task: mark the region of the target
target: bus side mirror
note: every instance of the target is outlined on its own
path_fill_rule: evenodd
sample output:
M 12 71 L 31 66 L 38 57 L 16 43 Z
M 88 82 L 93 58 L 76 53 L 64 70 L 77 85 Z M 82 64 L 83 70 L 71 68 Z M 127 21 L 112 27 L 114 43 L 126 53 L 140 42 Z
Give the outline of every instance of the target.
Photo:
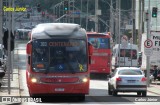
M 31 53 L 31 47 L 32 49 L 31 44 L 32 43 L 28 43 L 26 47 L 26 53 L 30 55 Z
M 89 57 L 89 64 L 91 64 L 91 57 L 93 53 L 93 46 L 89 43 L 88 44 Z
M 30 64 L 30 58 L 31 60 L 30 54 L 31 56 L 31 50 L 32 46 L 31 43 L 28 43 L 26 47 L 26 52 L 28 56 L 28 64 Z
M 93 53 L 93 46 L 89 43 L 88 42 L 88 46 L 89 50 L 88 48 L 89 54 L 90 55 L 94 54 Z
M 32 57 L 28 56 L 28 63 L 30 66 L 30 58 Z

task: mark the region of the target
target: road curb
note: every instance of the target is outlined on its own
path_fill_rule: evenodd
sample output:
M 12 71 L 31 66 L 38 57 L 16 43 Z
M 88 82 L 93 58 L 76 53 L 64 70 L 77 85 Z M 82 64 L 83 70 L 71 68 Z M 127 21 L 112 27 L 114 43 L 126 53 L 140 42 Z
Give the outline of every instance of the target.
M 3 103 L 0 105 L 22 105 L 22 103 Z

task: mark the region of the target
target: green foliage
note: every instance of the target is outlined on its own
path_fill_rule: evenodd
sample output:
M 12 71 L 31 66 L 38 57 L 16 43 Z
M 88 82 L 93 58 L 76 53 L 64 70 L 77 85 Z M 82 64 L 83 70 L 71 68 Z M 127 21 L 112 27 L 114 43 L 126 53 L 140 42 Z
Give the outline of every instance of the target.
M 129 40 L 132 36 L 132 30 L 127 30 L 124 32 L 124 36 L 125 34 L 128 38 Z

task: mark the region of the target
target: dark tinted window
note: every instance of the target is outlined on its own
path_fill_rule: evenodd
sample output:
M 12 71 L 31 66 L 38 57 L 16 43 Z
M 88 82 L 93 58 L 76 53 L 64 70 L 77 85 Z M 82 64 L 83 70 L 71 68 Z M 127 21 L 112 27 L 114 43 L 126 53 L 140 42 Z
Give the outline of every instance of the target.
M 142 75 L 142 72 L 139 70 L 121 70 L 117 73 L 120 75 Z
M 132 59 L 137 59 L 137 50 L 131 49 L 133 50 L 129 49 L 120 49 L 120 57 L 132 57 Z
M 37 40 L 33 41 L 32 59 L 33 69 L 36 72 L 45 72 L 46 70 L 49 72 L 86 72 L 87 70 L 87 58 L 86 47 L 86 43 L 84 40 L 68 39 L 54 39 L 50 40 Z

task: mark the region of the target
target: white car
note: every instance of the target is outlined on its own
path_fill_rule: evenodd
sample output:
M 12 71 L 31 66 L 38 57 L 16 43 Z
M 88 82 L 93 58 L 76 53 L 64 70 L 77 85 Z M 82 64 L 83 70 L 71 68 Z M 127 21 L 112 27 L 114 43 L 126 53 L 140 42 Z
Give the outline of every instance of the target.
M 113 95 L 116 96 L 118 92 L 137 92 L 137 96 L 138 95 L 146 96 L 147 94 L 147 80 L 144 73 L 140 68 L 134 67 L 120 67 L 116 68 L 114 72 L 110 75 L 110 77 L 108 81 L 108 93 L 109 95 Z

